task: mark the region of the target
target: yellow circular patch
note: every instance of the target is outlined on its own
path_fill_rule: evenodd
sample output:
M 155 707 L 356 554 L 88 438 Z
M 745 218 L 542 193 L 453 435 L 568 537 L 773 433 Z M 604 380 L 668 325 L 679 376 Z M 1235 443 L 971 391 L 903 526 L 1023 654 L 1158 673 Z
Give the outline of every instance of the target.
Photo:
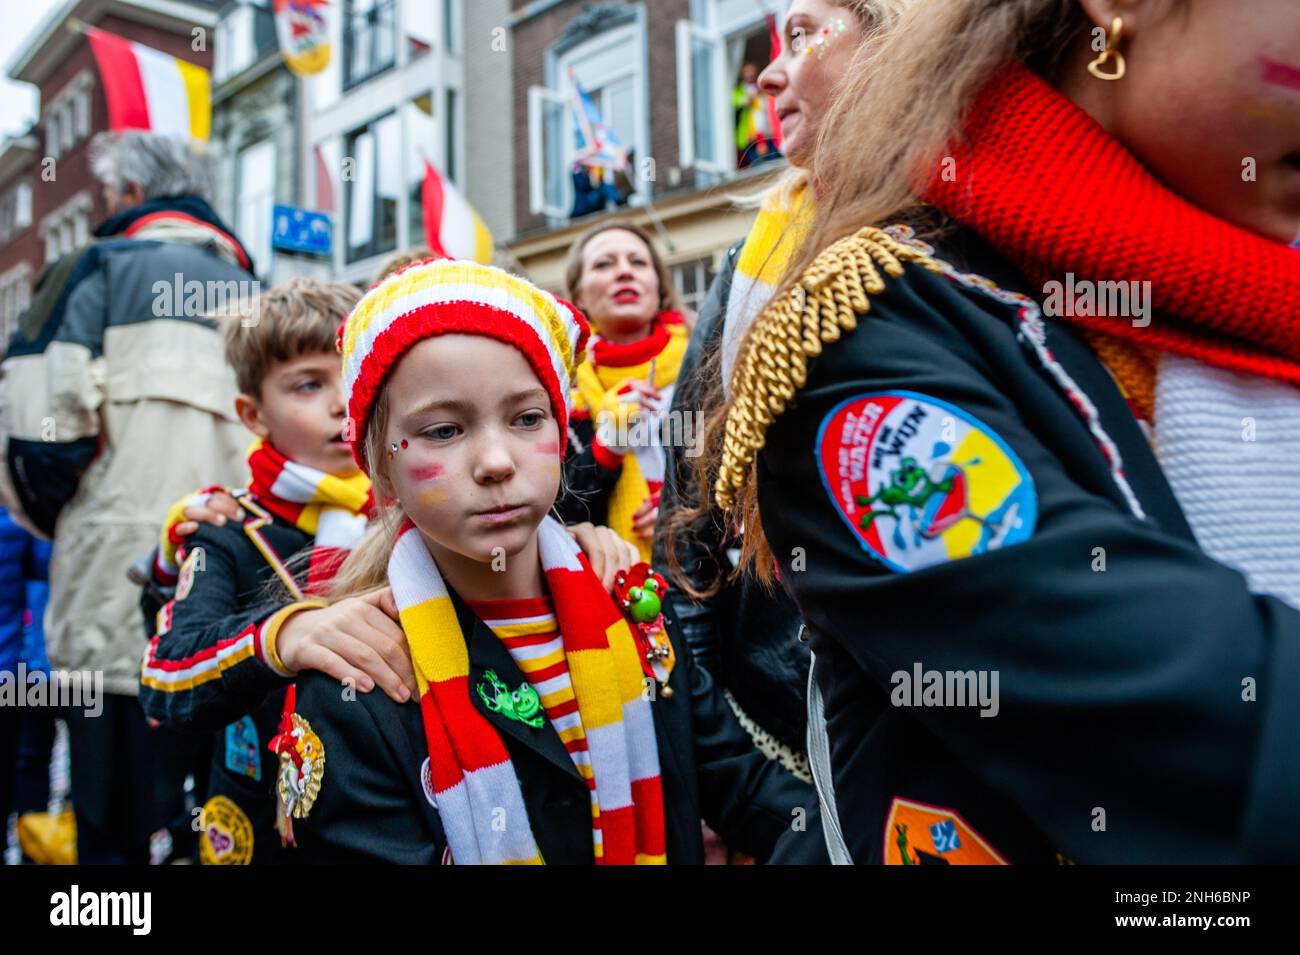
M 208 800 L 201 813 L 203 828 L 200 838 L 200 858 L 203 865 L 250 865 L 253 856 L 254 834 L 252 823 L 242 809 L 226 796 L 218 795 Z

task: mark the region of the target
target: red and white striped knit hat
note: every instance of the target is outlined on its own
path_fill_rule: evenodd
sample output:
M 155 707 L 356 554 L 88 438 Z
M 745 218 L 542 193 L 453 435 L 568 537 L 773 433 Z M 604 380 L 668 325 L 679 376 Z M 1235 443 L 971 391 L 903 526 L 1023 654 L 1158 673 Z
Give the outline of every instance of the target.
M 501 269 L 469 261 L 436 258 L 408 266 L 377 284 L 359 301 L 340 330 L 339 346 L 343 361 L 343 378 L 351 421 L 353 456 L 365 470 L 363 445 L 368 419 L 387 376 L 410 347 L 425 339 L 442 334 L 481 334 L 515 347 L 524 355 L 548 394 L 558 422 L 561 455 L 565 449 L 574 375 L 585 353 L 590 328 L 583 314 L 574 306 Z

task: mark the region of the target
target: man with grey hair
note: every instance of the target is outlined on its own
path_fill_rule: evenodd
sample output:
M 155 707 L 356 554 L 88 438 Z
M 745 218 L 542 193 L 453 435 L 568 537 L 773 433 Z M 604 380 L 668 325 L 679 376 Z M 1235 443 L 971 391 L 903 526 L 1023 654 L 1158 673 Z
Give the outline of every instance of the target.
M 145 132 L 101 133 L 91 144 L 92 166 L 109 212 L 94 241 L 47 265 L 0 366 L 0 500 L 18 520 L 54 541 L 45 631 L 52 668 L 65 672 L 103 675 L 104 704 L 96 717 L 76 710 L 68 715 L 79 859 L 85 863 L 147 862 L 151 834 L 164 827 L 165 794 L 158 793 L 160 739 L 148 727 L 136 696 L 145 637 L 138 608 L 139 590 L 125 575 L 133 560 L 156 545 L 167 506 L 195 488 L 215 482 L 234 487 L 245 483 L 242 447 L 248 440 L 234 414 L 235 382 L 223 359 L 222 343 L 203 289 L 252 286 L 253 268 L 245 249 L 209 206 L 209 178 L 204 162 L 184 143 Z

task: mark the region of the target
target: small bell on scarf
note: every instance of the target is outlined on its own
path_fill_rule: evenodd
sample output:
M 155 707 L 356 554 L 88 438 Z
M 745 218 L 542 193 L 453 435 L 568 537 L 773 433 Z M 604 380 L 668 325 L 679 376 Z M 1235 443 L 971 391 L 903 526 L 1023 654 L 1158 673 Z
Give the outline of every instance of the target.
M 628 620 L 642 654 L 642 667 L 647 676 L 655 680 L 664 698 L 672 698 L 673 690 L 667 685 L 675 662 L 675 655 L 663 624 L 662 609 L 662 596 L 667 590 L 667 581 L 643 561 L 616 575 L 614 593 L 619 606 Z

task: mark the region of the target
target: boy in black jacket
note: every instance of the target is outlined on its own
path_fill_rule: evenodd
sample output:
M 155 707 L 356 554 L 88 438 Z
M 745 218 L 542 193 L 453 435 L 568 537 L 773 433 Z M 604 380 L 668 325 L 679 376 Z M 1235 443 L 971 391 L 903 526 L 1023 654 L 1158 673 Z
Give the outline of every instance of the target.
M 268 751 L 289 680 L 300 667 L 317 667 L 368 690 L 374 681 L 345 663 L 366 653 L 341 624 L 334 649 L 300 640 L 291 646 L 279 641 L 282 625 L 299 611 L 323 605 L 314 599 L 364 529 L 371 502 L 369 481 L 356 467 L 346 440 L 336 336 L 338 325 L 358 298 L 357 289 L 345 283 L 293 280 L 261 297 L 256 324 L 230 324 L 225 331 L 226 355 L 239 380 L 236 411 L 257 438 L 249 452 L 250 487 L 234 493 L 242 513 L 239 519 L 205 525 L 179 542 L 176 515 L 170 515 L 155 565 L 155 578 L 164 585 L 175 574 L 175 597 L 161 607 L 142 668 L 141 701 L 147 716 L 175 729 L 217 734 L 207 801 L 200 816 L 200 859 L 209 865 L 273 862 L 281 843 L 274 833 L 276 757 Z M 403 693 L 401 675 L 409 671 L 400 632 L 383 613 L 376 596 L 333 609 L 369 623 L 375 633 L 392 641 L 393 653 L 379 653 L 393 661 L 395 692 Z

